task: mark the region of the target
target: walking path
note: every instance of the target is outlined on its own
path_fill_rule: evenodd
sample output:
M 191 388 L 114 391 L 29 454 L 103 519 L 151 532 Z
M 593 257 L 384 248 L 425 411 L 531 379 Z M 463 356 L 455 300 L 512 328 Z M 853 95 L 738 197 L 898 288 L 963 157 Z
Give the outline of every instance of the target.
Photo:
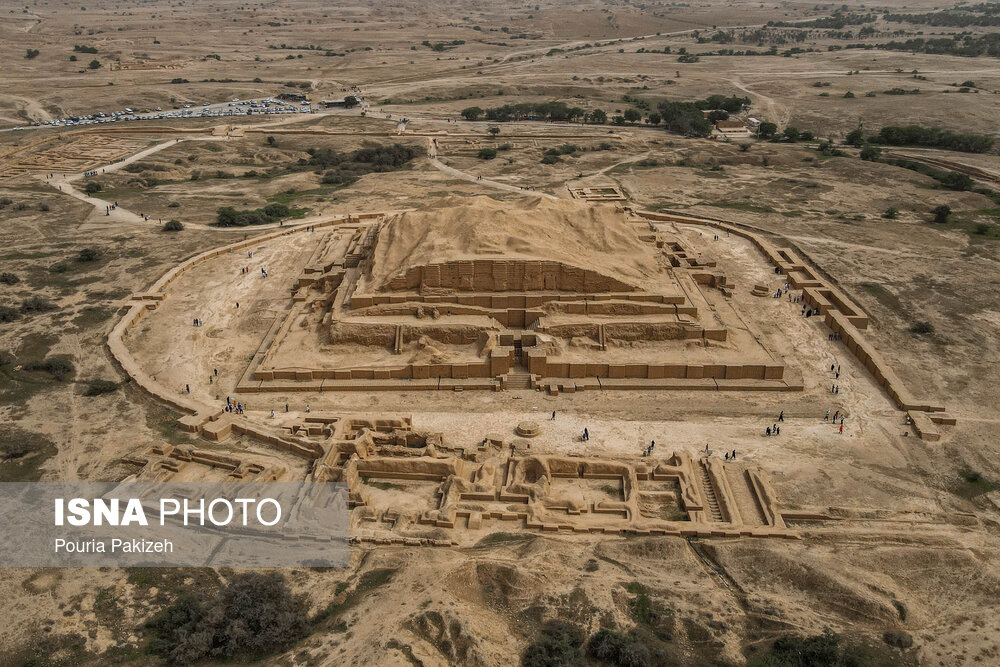
M 527 191 L 520 187 L 476 176 L 449 166 L 437 159 L 437 149 L 434 138 L 428 138 L 428 156 L 431 164 L 440 170 L 451 175 L 464 180 L 486 185 L 494 188 L 529 196 L 540 196 L 555 200 L 560 198 L 547 193 L 532 190 Z

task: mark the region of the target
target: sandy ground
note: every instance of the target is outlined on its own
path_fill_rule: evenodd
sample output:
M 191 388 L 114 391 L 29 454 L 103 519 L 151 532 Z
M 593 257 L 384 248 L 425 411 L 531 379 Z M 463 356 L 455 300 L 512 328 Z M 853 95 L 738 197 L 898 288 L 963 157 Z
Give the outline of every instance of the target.
M 283 572 L 316 612 L 375 572 L 377 583 L 288 652 L 265 659 L 267 664 L 515 664 L 544 619 L 562 618 L 593 632 L 605 625 L 648 637 L 664 664 L 741 664 L 783 633 L 815 634 L 826 628 L 885 649 L 886 664 L 979 665 L 1000 661 L 997 617 L 1000 466 L 992 455 L 998 424 L 997 235 L 975 233 L 976 225 L 997 226 L 996 203 L 982 194 L 939 189 L 931 178 L 887 165 L 821 155 L 808 145 L 757 143 L 744 152 L 735 145 L 688 139 L 653 128 L 523 122 L 503 125 L 497 138 L 486 135 L 488 124 L 457 121 L 463 107 L 558 99 L 613 115 L 628 107 L 622 98 L 689 100 L 716 93 L 749 95 L 752 115 L 838 139 L 857 126 L 916 123 L 996 135 L 995 110 L 1000 77 L 992 59 L 829 48 L 846 43 L 816 33 L 800 45 L 817 50 L 785 57 L 704 56 L 696 63 L 677 63 L 678 48 L 701 53 L 723 45 L 698 43 L 692 31 L 828 14 L 813 4 L 747 3 L 655 6 L 551 3 L 513 9 L 479 3 L 261 7 L 221 1 L 190 7 L 104 5 L 80 11 L 44 6 L 0 9 L 0 52 L 11 66 L 0 86 L 0 123 L 7 127 L 75 114 L 266 96 L 307 87 L 312 98 L 341 97 L 346 86 L 359 84 L 373 111 L 244 121 L 267 129 L 223 141 L 201 141 L 220 120 L 116 126 L 137 146 L 127 161 L 96 177 L 106 188 L 99 198 L 80 195 L 81 180 L 20 175 L 1 179 L 2 270 L 20 279 L 0 284 L 0 302 L 17 313 L 0 331 L 0 349 L 16 359 L 0 366 L 0 444 L 28 443 L 30 454 L 0 461 L 2 480 L 121 479 L 137 470 L 121 459 L 164 443 L 216 448 L 307 474 L 301 461 L 244 438 L 215 445 L 176 431 L 174 415 L 129 385 L 99 396 L 83 395 L 90 379 L 122 380 L 103 347 L 128 298 L 187 257 L 259 231 L 212 228 L 218 206 L 258 207 L 277 200 L 305 209 L 297 223 L 362 211 L 411 208 L 448 196 L 517 200 L 529 184 L 540 197 L 569 198 L 567 186 L 618 185 L 636 206 L 682 210 L 747 225 L 807 256 L 873 318 L 867 337 L 915 392 L 942 402 L 960 421 L 933 444 L 906 435 L 901 415 L 852 357 L 786 300 L 751 297 L 752 284 L 778 285 L 758 253 L 743 240 L 712 240 L 696 227 L 662 227 L 723 267 L 738 285 L 729 304 L 768 349 L 802 374 L 806 391 L 796 393 L 596 392 L 552 397 L 526 392 L 331 393 L 250 398 L 250 420 L 300 421 L 306 404 L 332 412 L 412 415 L 416 427 L 441 432 L 448 443 L 473 444 L 489 431 L 510 435 L 519 420 L 535 419 L 543 428 L 531 451 L 636 459 L 652 439 L 659 451 L 738 451 L 738 465 L 761 465 L 785 508 L 836 509 L 842 521 L 799 524 L 802 541 L 497 534 L 473 548 L 357 547 L 347 570 Z M 226 400 L 268 326 L 288 308 L 289 289 L 317 239 L 298 234 L 198 266 L 178 283 L 170 299 L 131 336 L 130 347 L 157 379 L 206 401 Z M 41 655 L 55 664 L 155 663 L 142 652 L 143 621 L 182 591 L 211 589 L 206 571 L 158 572 L 149 580 L 121 570 L 8 570 L 0 580 L 8 622 L 0 632 L 0 650 L 13 665 Z M 396 140 L 418 147 L 420 157 L 402 170 L 367 175 L 347 188 L 325 188 L 311 171 L 248 179 L 242 174 L 296 163 L 311 148 L 346 151 Z M 113 136 L 104 126 L 73 134 L 66 129 L 0 132 L 3 160 L 24 160 L 81 136 Z M 645 584 L 661 621 L 653 629 L 634 620 L 629 583 Z M 69 355 L 76 372 L 63 382 L 22 365 L 53 355 Z M 907 149 L 1000 174 L 999 157 Z M 428 488 L 377 489 L 386 503 L 425 504 Z M 545 150 L 570 143 L 590 149 L 606 141 L 610 150 L 580 150 L 554 165 L 539 164 Z M 908 652 L 887 648 L 880 638 L 886 630 L 905 630 L 916 642 Z M 948 225 L 930 224 L 930 210 L 943 203 L 956 211 Z M 847 413 L 843 436 L 822 418 L 827 408 Z M 153 223 L 177 217 L 187 229 L 170 235 Z M 830 395 L 830 363 L 841 364 L 840 394 Z M 781 409 L 786 413 L 780 437 L 762 436 Z M 98 54 L 69 58 L 76 43 L 97 46 Z M 479 160 L 477 150 L 507 144 L 495 160 Z M 53 304 L 52 310 L 21 308 L 35 295 Z M 974 79 L 977 93 L 957 94 L 954 84 Z M 920 88 L 919 95 L 884 95 L 892 87 Z M 446 138 L 425 158 L 428 133 Z M 930 11 L 929 1 L 909 2 L 901 11 Z M 424 40 L 465 43 L 434 52 Z M 108 196 L 121 201 L 115 216 L 103 215 Z M 58 173 L 110 167 L 98 161 Z M 404 135 L 396 135 L 400 115 L 411 118 Z M 80 260 L 86 248 L 99 250 L 98 260 Z

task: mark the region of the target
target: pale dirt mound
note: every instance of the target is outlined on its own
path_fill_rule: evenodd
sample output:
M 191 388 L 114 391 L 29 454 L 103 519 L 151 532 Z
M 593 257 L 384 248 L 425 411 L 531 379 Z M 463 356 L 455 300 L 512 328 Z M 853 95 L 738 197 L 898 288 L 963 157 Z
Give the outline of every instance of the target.
M 637 286 L 649 283 L 658 271 L 655 254 L 650 246 L 639 241 L 637 231 L 612 204 L 595 205 L 569 200 L 552 200 L 540 197 L 522 201 L 500 202 L 485 196 L 467 198 L 454 196 L 441 199 L 420 209 L 400 214 L 389 220 L 382 230 L 374 252 L 374 260 L 369 279 L 371 285 L 382 285 L 413 267 L 435 263 L 480 259 L 515 259 L 550 260 L 585 269 Z

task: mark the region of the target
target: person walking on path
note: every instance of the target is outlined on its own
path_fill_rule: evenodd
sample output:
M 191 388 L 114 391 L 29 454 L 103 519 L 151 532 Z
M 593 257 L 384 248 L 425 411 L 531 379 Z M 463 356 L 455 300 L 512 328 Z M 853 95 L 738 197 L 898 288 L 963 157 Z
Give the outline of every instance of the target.
M 583 431 L 583 441 L 589 441 L 589 432 L 587 428 L 585 427 Z
M 783 410 L 779 411 L 778 422 L 783 422 Z

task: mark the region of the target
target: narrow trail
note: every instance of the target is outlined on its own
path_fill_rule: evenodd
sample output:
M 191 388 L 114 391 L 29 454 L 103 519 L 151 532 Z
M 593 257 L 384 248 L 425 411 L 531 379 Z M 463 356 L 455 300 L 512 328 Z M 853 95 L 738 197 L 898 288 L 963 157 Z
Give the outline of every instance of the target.
M 87 222 L 122 222 L 147 226 L 155 226 L 160 223 L 146 220 L 142 216 L 120 206 L 107 212 L 108 201 L 87 195 L 74 187 L 74 183 L 84 178 L 85 172 L 66 174 L 55 174 L 51 179 L 40 175 L 38 178 L 61 193 L 78 199 L 93 206 L 94 210 L 88 218 Z M 219 227 L 207 224 L 185 223 L 185 227 L 219 232 L 240 233 L 246 234 L 254 231 L 320 223 L 343 216 L 342 212 L 312 216 L 295 220 L 293 225 L 274 223 L 249 227 Z M 138 152 L 123 160 L 90 170 L 105 174 L 117 171 L 132 163 L 184 141 L 224 141 L 227 137 L 201 136 L 169 140 Z
M 460 179 L 485 185 L 498 189 L 520 194 L 527 196 L 540 196 L 555 200 L 561 199 L 554 195 L 534 190 L 526 191 L 521 187 L 515 186 L 500 182 L 476 176 L 447 165 L 437 159 L 437 148 L 435 138 L 428 138 L 428 156 L 429 160 L 433 166 L 443 172 L 447 173 Z

